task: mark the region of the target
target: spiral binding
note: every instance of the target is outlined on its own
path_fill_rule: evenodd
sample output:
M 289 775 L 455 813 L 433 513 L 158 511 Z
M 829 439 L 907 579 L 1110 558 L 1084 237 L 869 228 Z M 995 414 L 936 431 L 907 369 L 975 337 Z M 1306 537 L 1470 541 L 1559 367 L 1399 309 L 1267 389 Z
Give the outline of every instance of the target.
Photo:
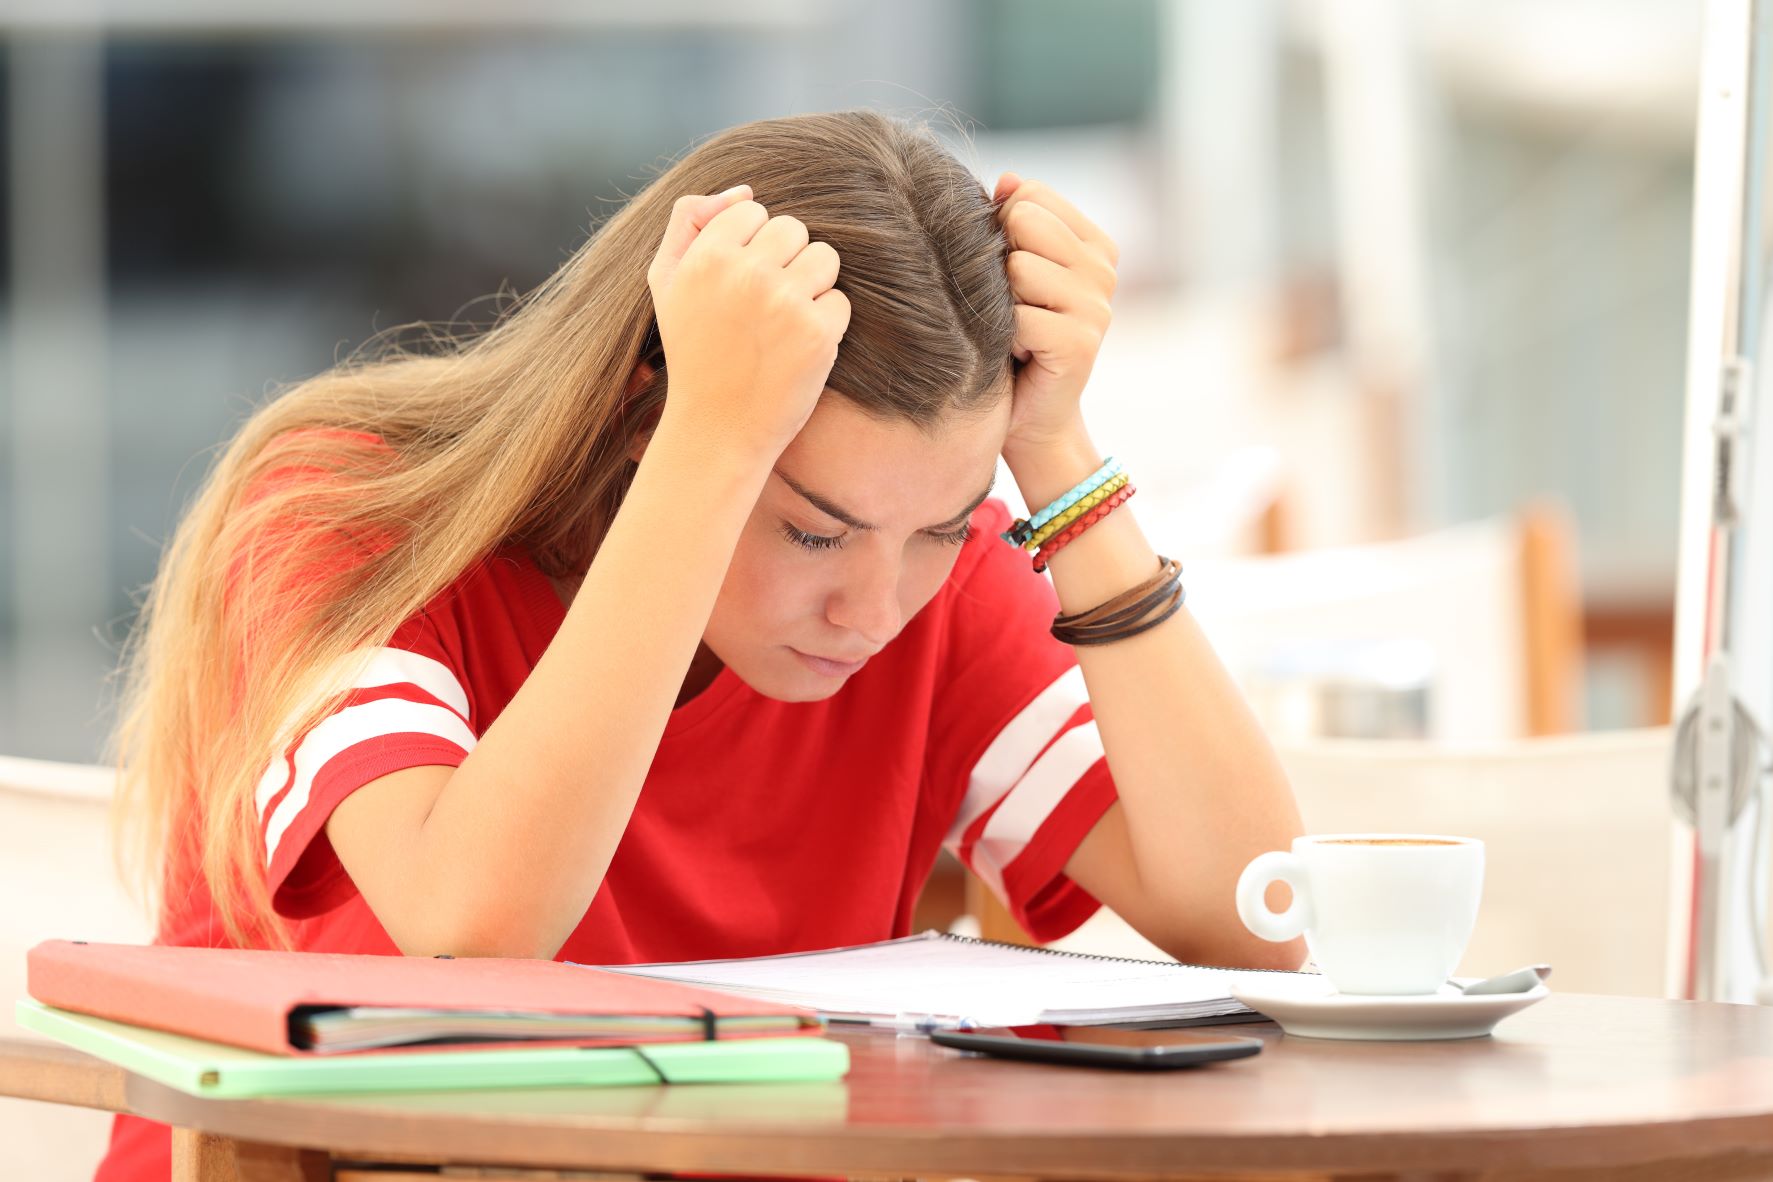
M 1301 970 L 1288 970 L 1195 965 L 1180 962 L 1158 961 L 1046 947 L 1024 945 L 948 932 L 938 932 L 941 939 L 1008 948 L 1024 952 L 1036 952 L 1052 955 L 1149 966 L 1155 965 L 1199 969 L 1204 971 L 1245 973 L 1249 972 L 1272 973 L 1284 975 L 1319 975 Z

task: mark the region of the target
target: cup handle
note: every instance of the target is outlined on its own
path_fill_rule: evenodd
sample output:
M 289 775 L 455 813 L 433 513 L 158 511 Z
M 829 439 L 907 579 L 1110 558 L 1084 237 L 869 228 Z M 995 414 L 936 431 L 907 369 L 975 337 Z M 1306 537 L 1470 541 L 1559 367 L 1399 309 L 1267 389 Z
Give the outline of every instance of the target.
M 1285 942 L 1302 934 L 1314 921 L 1304 866 L 1291 852 L 1271 851 L 1256 857 L 1241 874 L 1236 890 L 1237 911 L 1242 922 L 1255 934 L 1269 942 Z M 1285 912 L 1277 913 L 1268 908 L 1264 895 L 1270 882 L 1285 881 L 1293 891 L 1293 900 Z

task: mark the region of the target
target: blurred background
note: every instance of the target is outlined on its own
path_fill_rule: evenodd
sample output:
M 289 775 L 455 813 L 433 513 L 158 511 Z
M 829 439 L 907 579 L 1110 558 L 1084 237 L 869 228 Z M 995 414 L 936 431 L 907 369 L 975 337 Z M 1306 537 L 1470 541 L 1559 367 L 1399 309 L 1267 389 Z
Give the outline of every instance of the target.
M 103 683 L 164 540 L 220 440 L 275 387 L 323 369 L 378 329 L 420 319 L 485 323 L 494 292 L 532 287 L 619 204 L 703 135 L 748 119 L 865 104 L 932 121 L 989 187 L 1005 168 L 1051 182 L 1116 239 L 1124 257 L 1115 318 L 1087 403 L 1098 440 L 1138 471 L 1150 531 L 1184 560 L 1389 542 L 1467 526 L 1438 561 L 1492 566 L 1525 544 L 1530 569 L 1466 574 L 1443 619 L 1400 620 L 1395 602 L 1364 618 L 1358 600 L 1422 578 L 1414 550 L 1343 553 L 1281 579 L 1242 570 L 1190 583 L 1196 613 L 1251 616 L 1222 624 L 1224 650 L 1281 728 L 1482 737 L 1667 721 L 1699 8 L 1681 0 L 1469 2 L 917 0 L 888 7 L 835 0 L 630 5 L 518 2 L 490 12 L 391 3 L 219 4 L 142 0 L 75 24 L 66 5 L 20 8 L 7 32 L 0 93 L 0 383 L 0 753 L 78 761 L 98 758 L 110 717 Z M 1318 612 L 1302 582 L 1346 616 L 1322 637 L 1300 632 Z M 1557 643 L 1535 669 L 1518 639 L 1541 626 Z M 1332 700 L 1331 681 L 1377 687 L 1362 700 Z
M 1467 972 L 1551 959 L 1568 988 L 1634 993 L 1660 990 L 1668 829 L 1666 785 L 1701 6 L 1688 0 L 809 0 L 447 3 L 6 0 L 0 11 L 0 755 L 87 764 L 100 759 L 111 716 L 106 678 L 165 539 L 220 441 L 275 388 L 325 368 L 378 330 L 421 319 L 483 325 L 494 293 L 539 283 L 605 217 L 703 136 L 750 119 L 862 105 L 929 120 L 989 188 L 1004 169 L 1052 183 L 1120 244 L 1115 317 L 1085 400 L 1095 440 L 1139 475 L 1138 515 L 1158 548 L 1188 564 L 1189 601 L 1282 747 L 1312 829 L 1387 828 L 1489 834 L 1493 884 Z M 64 846 L 10 825 L 0 859 L 91 860 L 103 780 L 75 779 Z M 945 863 L 920 919 L 1013 937 Z M 1548 934 L 1537 926 L 1574 913 L 1587 886 L 1605 895 L 1605 916 Z M 1542 881 L 1591 843 L 1633 876 L 1626 884 L 1598 864 Z M 1136 947 L 1121 934 L 1092 928 L 1093 947 Z

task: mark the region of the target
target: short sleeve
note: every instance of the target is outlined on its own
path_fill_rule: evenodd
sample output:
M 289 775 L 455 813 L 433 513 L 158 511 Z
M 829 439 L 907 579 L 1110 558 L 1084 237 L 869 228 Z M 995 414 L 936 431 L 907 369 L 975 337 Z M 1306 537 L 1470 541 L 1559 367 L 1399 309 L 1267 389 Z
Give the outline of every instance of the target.
M 1069 933 L 1097 910 L 1099 902 L 1062 872 L 1077 846 L 1117 798 L 1075 653 L 1048 631 L 1060 605 L 1048 578 L 1033 572 L 1026 553 L 997 536 L 1011 523 L 1007 507 L 992 499 L 973 518 L 977 555 L 964 568 L 957 562 L 941 676 L 932 720 L 931 771 L 959 801 L 943 845 L 986 883 L 1030 935 L 1044 943 Z
M 325 825 L 335 807 L 356 789 L 386 774 L 420 765 L 458 766 L 476 744 L 468 695 L 457 660 L 445 650 L 429 620 L 421 612 L 398 629 L 387 646 L 355 651 L 316 684 L 329 698 L 342 689 L 347 692 L 338 705 L 269 760 L 255 795 L 274 909 L 288 918 L 306 918 L 333 908 L 348 898 L 354 890 L 326 836 Z

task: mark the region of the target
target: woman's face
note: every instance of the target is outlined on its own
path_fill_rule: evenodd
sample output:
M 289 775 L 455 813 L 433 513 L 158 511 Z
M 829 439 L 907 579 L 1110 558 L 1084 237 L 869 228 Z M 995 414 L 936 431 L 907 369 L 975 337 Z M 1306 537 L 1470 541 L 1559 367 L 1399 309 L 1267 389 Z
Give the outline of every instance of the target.
M 777 461 L 739 541 L 703 638 L 709 650 L 752 688 L 779 701 L 811 701 L 827 697 L 891 640 L 938 591 L 958 557 L 969 515 L 990 489 L 1009 424 L 1010 402 L 1007 396 L 986 413 L 948 419 L 929 433 L 908 422 L 876 420 L 828 388 L 804 428 Z

